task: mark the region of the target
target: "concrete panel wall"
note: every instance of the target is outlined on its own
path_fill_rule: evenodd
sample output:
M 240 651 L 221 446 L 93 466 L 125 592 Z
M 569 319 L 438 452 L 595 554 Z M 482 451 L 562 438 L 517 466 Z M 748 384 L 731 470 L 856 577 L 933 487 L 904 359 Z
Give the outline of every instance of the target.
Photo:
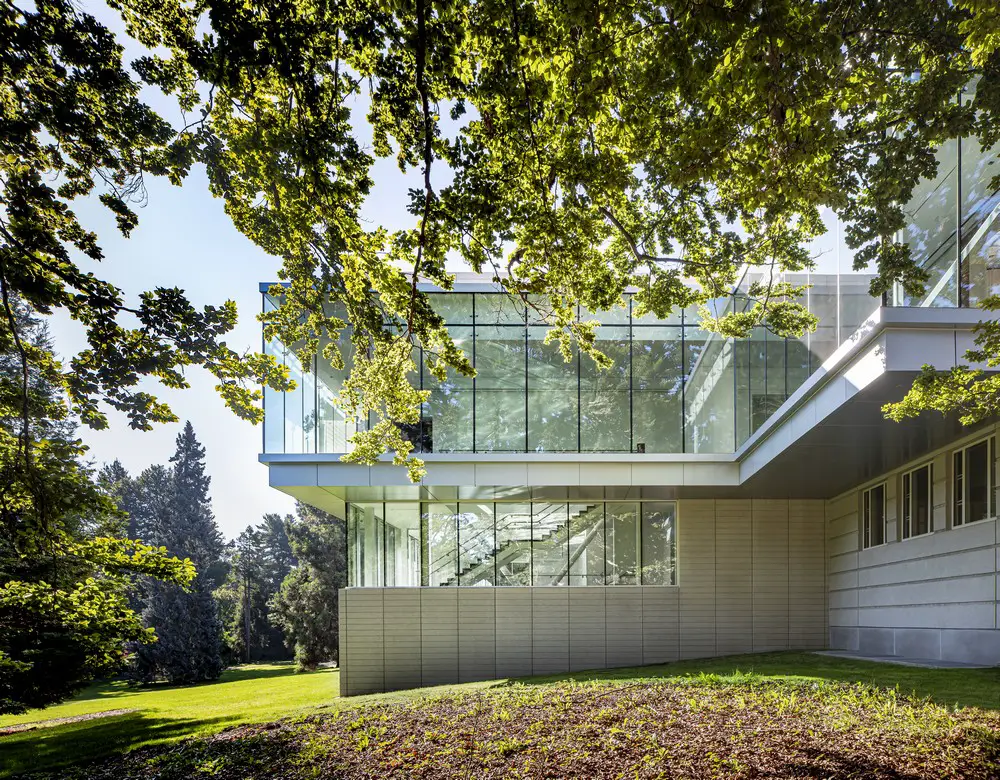
M 997 518 L 951 528 L 950 447 L 907 465 L 826 503 L 829 635 L 831 648 L 874 654 L 992 664 L 1000 663 L 1000 628 L 997 597 L 1000 554 Z M 900 492 L 902 473 L 931 462 L 933 472 L 931 533 L 903 540 Z M 885 544 L 869 549 L 861 549 L 860 491 L 884 480 L 886 487 L 888 523 Z
M 678 585 L 669 587 L 407 588 L 357 588 L 341 591 L 341 692 L 347 695 L 466 681 L 669 662 L 681 658 L 709 657 L 771 649 L 817 649 L 826 646 L 826 599 L 823 501 L 700 500 L 678 502 Z

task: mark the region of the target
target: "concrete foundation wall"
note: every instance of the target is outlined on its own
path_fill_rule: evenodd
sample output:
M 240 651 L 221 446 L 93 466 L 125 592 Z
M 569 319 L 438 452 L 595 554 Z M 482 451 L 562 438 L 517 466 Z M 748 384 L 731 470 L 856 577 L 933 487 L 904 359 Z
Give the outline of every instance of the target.
M 818 649 L 826 646 L 826 599 L 823 501 L 747 500 L 686 500 L 678 502 L 678 585 L 670 587 L 392 588 L 351 588 L 340 592 L 341 694 L 346 696 L 388 690 L 517 676 L 661 663 L 679 659 L 783 649 Z
M 997 601 L 1000 553 L 997 518 L 952 528 L 950 514 L 950 459 L 953 447 L 907 465 L 906 469 L 887 474 L 861 488 L 885 481 L 887 498 L 887 543 L 868 549 L 861 549 L 860 489 L 827 502 L 827 528 L 830 648 L 872 654 L 978 663 L 1000 664 L 1000 612 Z M 933 476 L 932 501 L 932 533 L 903 540 L 899 495 L 902 471 L 931 462 Z

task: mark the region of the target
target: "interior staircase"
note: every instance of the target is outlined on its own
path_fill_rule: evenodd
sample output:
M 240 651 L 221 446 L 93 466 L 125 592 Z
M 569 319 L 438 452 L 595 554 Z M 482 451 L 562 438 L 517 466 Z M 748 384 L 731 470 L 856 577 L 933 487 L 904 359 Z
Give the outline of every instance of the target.
M 565 504 L 553 504 L 541 512 L 533 515 L 529 512 L 498 512 L 495 527 L 484 528 L 459 545 L 460 560 L 465 563 L 458 572 L 442 582 L 442 586 L 492 584 L 496 575 L 496 585 L 563 584 L 572 565 L 596 534 L 603 531 L 603 515 L 589 516 L 597 504 L 579 505 L 567 515 Z M 582 532 L 588 534 L 574 556 L 569 554 L 556 573 L 551 575 L 548 582 L 530 582 L 530 570 L 517 571 L 514 566 L 518 558 L 530 549 L 529 544 L 551 542 L 556 546 L 566 545 L 568 538 Z M 454 565 L 454 551 L 449 551 L 430 563 L 432 574 Z M 496 504 L 498 511 L 504 505 Z

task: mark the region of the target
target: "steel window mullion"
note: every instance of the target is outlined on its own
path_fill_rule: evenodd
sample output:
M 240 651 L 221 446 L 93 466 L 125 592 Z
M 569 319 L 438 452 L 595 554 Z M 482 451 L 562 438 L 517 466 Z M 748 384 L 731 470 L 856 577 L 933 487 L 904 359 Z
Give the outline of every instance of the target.
M 477 450 L 477 421 L 476 417 L 477 413 L 477 378 L 473 375 L 472 382 L 472 452 L 475 454 Z M 476 301 L 479 294 L 471 293 L 472 301 L 472 359 L 474 370 L 477 365 L 477 338 L 478 324 L 476 318 Z
M 603 539 L 603 577 L 602 584 L 607 587 L 608 584 L 608 545 L 607 522 L 607 504 L 603 502 L 602 507 Z
M 628 299 L 628 334 L 629 384 L 628 388 L 629 410 L 629 451 L 635 453 L 634 420 L 634 391 L 633 370 L 634 362 L 633 345 L 634 339 L 633 332 L 632 309 L 632 296 L 630 295 Z
M 682 372 L 681 395 L 681 406 L 682 414 L 681 421 L 682 425 L 681 448 L 683 454 L 687 451 L 687 430 L 688 426 L 687 419 L 686 394 L 687 378 L 687 364 L 686 339 L 686 313 L 683 309 L 681 312 L 681 364 Z
M 582 452 L 582 356 L 578 347 L 577 352 L 576 368 L 577 388 L 577 452 Z M 577 305 L 577 319 L 579 322 L 579 305 Z
M 527 306 L 525 306 L 524 319 L 524 393 L 524 409 L 525 413 L 524 434 L 524 451 L 529 452 L 529 390 L 529 331 L 527 321 Z

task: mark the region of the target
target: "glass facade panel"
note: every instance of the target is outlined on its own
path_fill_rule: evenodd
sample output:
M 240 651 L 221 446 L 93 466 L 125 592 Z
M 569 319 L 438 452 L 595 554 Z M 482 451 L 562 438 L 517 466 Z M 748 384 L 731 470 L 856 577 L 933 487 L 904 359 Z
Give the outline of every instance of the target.
M 469 501 L 457 502 L 349 502 L 347 511 L 348 583 L 350 587 L 469 586 L 529 586 L 676 585 L 676 504 L 669 501 L 631 502 L 556 502 Z
M 958 264 L 958 198 L 959 176 L 959 141 L 951 140 L 942 144 L 937 154 L 939 164 L 935 179 L 919 181 L 906 208 L 908 223 L 900 239 L 909 246 L 912 258 L 930 274 L 924 292 L 918 296 L 907 295 L 898 284 L 894 296 L 894 304 L 898 306 L 946 306 L 955 307 L 959 305 L 958 292 L 959 273 Z
M 606 311 L 592 312 L 586 309 L 581 309 L 580 314 L 580 321 L 586 321 L 596 320 L 603 324 L 609 324 L 628 325 L 630 322 L 630 300 L 631 296 L 626 296 L 621 300 L 620 305 L 615 306 Z
M 543 343 L 548 328 L 532 326 L 528 328 L 527 393 L 527 446 L 529 451 L 546 452 L 570 452 L 579 450 L 579 397 L 578 368 L 579 355 L 574 356 L 567 364 L 557 342 Z
M 420 504 L 415 502 L 386 502 L 384 506 L 385 586 L 420 586 L 421 565 Z
M 679 327 L 634 327 L 632 331 L 631 357 L 632 391 L 633 450 L 637 452 L 656 453 L 682 452 L 683 442 L 683 329 Z
M 421 584 L 435 586 L 457 584 L 459 559 L 458 536 L 458 505 L 449 503 L 425 503 L 422 508 L 421 517 L 422 549 L 421 560 Z
M 348 539 L 349 581 L 361 587 L 376 587 L 385 585 L 385 531 L 383 519 L 384 505 L 380 503 L 353 503 L 348 506 Z
M 481 326 L 476 328 L 475 341 L 477 375 L 475 385 L 475 452 L 524 452 L 526 448 L 527 397 L 526 378 L 526 333 L 523 327 L 501 326 Z
M 1000 173 L 1000 168 L 997 164 L 997 149 L 983 150 L 976 139 L 963 139 L 961 161 L 962 184 L 961 265 L 962 272 L 963 306 L 975 306 L 986 297 L 1000 292 L 1000 195 L 990 187 L 991 180 Z
M 580 450 L 586 452 L 630 452 L 631 415 L 630 402 L 631 369 L 629 327 L 606 325 L 597 330 L 597 348 L 614 361 L 610 369 L 602 370 L 588 356 L 580 356 L 580 375 L 579 382 L 580 404 Z
M 660 502 L 656 503 L 644 502 L 642 506 L 641 549 L 642 565 L 640 579 L 642 585 L 671 585 L 676 584 L 674 547 L 675 543 L 675 504 L 671 502 Z
M 526 321 L 526 307 L 523 301 L 501 293 L 483 293 L 475 295 L 475 325 L 524 325 Z
M 329 343 L 325 338 L 321 340 L 316 372 L 317 398 L 317 417 L 318 421 L 317 444 L 319 452 L 347 452 L 350 448 L 349 440 L 359 428 L 354 420 L 345 416 L 342 410 L 335 402 L 347 377 L 353 364 L 354 348 L 350 340 L 352 329 L 349 327 L 344 330 L 339 346 L 343 362 L 343 368 L 334 368 L 332 364 L 321 357 L 323 351 Z
M 472 325 L 474 321 L 474 295 L 470 293 L 461 293 L 447 292 L 445 293 L 429 293 L 428 296 L 432 307 L 438 314 L 442 316 L 447 324 L 456 325 Z
M 569 548 L 569 586 L 597 586 L 605 584 L 605 543 L 604 504 L 569 504 L 570 525 Z
M 477 585 L 493 585 L 495 581 L 495 526 L 492 502 L 488 503 L 463 503 L 459 503 L 458 522 L 459 558 L 459 584 L 464 586 Z
M 438 383 L 425 364 L 422 368 L 422 382 L 424 387 L 430 391 L 430 397 L 423 407 L 421 424 L 424 452 L 473 452 L 474 427 L 473 388 L 474 379 L 449 370 L 446 381 Z M 453 327 L 448 330 L 456 343 L 471 360 L 474 356 L 473 327 Z
M 496 584 L 504 586 L 527 586 L 531 584 L 532 546 L 532 505 L 527 503 L 497 503 L 495 511 L 496 521 Z
M 638 585 L 639 549 L 639 540 L 638 503 L 608 503 L 606 507 L 606 558 L 605 562 L 607 585 Z
M 559 585 L 568 585 L 569 554 L 568 550 L 569 522 L 568 507 L 567 503 L 532 503 L 532 584 L 536 586 Z
M 685 375 L 684 394 L 685 418 L 684 422 L 685 452 L 702 453 L 731 452 L 735 450 L 734 353 L 732 341 L 699 329 L 686 329 L 684 343 Z

